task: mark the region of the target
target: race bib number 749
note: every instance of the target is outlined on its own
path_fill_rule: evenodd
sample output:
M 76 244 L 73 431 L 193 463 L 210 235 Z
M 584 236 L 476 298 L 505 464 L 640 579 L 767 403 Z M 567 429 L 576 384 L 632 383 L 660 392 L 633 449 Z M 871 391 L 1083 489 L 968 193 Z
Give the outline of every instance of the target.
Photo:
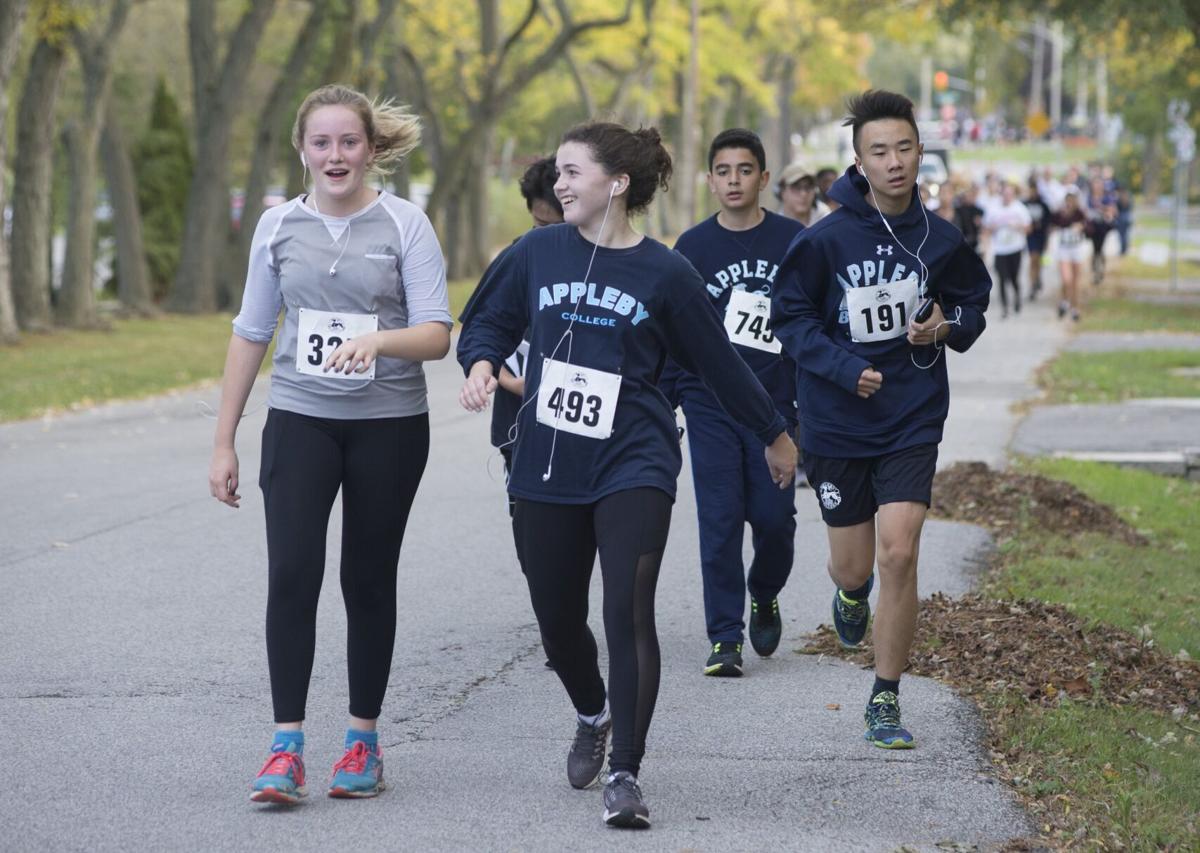
M 730 292 L 730 298 L 725 316 L 724 325 L 729 339 L 735 344 L 772 353 L 780 353 L 782 349 L 780 342 L 775 338 L 770 327 L 770 316 L 771 304 L 768 296 L 741 290 L 735 290 Z
M 536 416 L 538 422 L 554 428 L 592 439 L 606 439 L 610 437 L 621 383 L 620 375 L 545 358 L 537 395 Z

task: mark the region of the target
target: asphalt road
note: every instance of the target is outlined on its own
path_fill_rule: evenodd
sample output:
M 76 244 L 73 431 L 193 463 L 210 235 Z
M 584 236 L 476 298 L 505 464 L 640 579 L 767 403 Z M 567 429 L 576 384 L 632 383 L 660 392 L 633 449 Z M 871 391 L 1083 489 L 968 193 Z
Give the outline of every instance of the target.
M 905 719 L 920 743 L 913 752 L 884 752 L 863 741 L 861 713 L 872 674 L 842 662 L 797 654 L 801 633 L 830 618 L 825 536 L 811 493 L 801 491 L 796 565 L 781 601 L 786 636 L 774 658 L 761 660 L 748 651 L 745 679 L 711 679 L 700 675 L 706 654 L 694 504 L 686 464 L 657 598 L 664 678 L 641 779 L 655 826 L 646 833 L 619 832 L 602 826 L 599 791 L 576 792 L 565 783 L 565 754 L 574 730 L 573 713 L 555 676 L 546 669 L 510 537 L 499 463 L 487 445 L 487 417 L 462 412 L 454 402 L 461 375 L 451 361 L 429 366 L 434 448 L 410 521 L 400 567 L 400 617 L 391 683 L 381 726 L 389 791 L 374 801 L 335 801 L 322 796 L 330 766 L 340 755 L 345 713 L 344 622 L 337 573 L 340 508 L 333 513 L 307 725 L 308 801 L 292 811 L 253 805 L 247 796 L 272 732 L 263 635 L 266 582 L 261 497 L 255 483 L 265 387 L 257 387 L 238 443 L 246 476 L 238 512 L 208 498 L 205 477 L 213 424 L 197 408 L 217 401 L 214 387 L 48 419 L 0 426 L 0 470 L 5 496 L 0 526 L 0 762 L 0 850 L 681 850 L 931 850 L 946 842 L 987 847 L 1030 830 L 1014 799 L 992 776 L 974 707 L 934 681 L 906 677 L 903 688 Z M 1014 419 L 1007 406 L 1030 392 L 1026 368 L 1057 341 L 1028 331 L 1054 325 L 1031 312 L 952 364 L 956 401 L 942 459 L 1001 459 Z M 922 543 L 920 593 L 966 591 L 991 542 L 978 527 L 930 521 Z M 597 576 L 593 612 L 598 621 L 600 589 Z

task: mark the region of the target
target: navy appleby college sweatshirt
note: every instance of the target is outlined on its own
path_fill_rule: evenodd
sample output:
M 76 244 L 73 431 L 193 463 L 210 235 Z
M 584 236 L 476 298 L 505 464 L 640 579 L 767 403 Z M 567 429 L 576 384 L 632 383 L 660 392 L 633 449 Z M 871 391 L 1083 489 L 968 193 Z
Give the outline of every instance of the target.
M 681 457 L 673 411 L 656 385 L 668 355 L 707 383 L 730 415 L 770 445 L 786 425 L 749 367 L 735 353 L 708 299 L 702 279 L 686 259 L 649 237 L 628 249 L 598 248 L 588 282 L 582 282 L 594 247 L 572 225 L 562 224 L 533 229 L 505 254 L 478 289 L 482 297 L 460 334 L 456 356 L 466 373 L 476 361 L 489 361 L 495 371 L 529 329 L 530 352 L 526 368 L 526 403 L 519 416 L 509 491 L 514 497 L 553 503 L 591 503 L 615 492 L 640 487 L 657 487 L 674 498 Z M 618 376 L 615 401 L 572 407 L 566 393 L 559 428 L 539 420 L 544 358 L 570 364 L 565 375 L 577 383 L 588 369 Z M 611 409 L 612 433 L 599 438 L 567 430 L 596 422 Z M 599 386 L 593 374 L 590 387 L 579 382 L 586 395 Z
M 887 219 L 894 237 L 867 199 L 868 181 L 852 167 L 831 186 L 830 195 L 843 206 L 797 235 L 781 265 L 772 299 L 772 329 L 798 367 L 798 395 L 804 451 L 817 455 L 844 458 L 878 456 L 921 444 L 940 442 L 950 400 L 945 353 L 928 370 L 917 367 L 934 361 L 935 347 L 909 345 L 905 332 L 914 301 L 905 302 L 908 278 L 926 279 L 915 254 L 928 270 L 927 291 L 938 301 L 948 321 L 958 320 L 942 344 L 959 352 L 966 351 L 983 331 L 992 280 L 979 256 L 967 246 L 957 228 L 940 217 L 926 214 L 915 190 L 907 212 Z M 882 388 L 866 400 L 855 394 L 859 377 L 868 366 L 883 374 Z
M 705 280 L 706 293 L 719 318 L 724 319 L 733 291 L 742 290 L 769 298 L 773 290 L 780 263 L 793 239 L 804 226 L 798 222 L 765 210 L 764 220 L 754 228 L 744 231 L 733 231 L 720 225 L 715 214 L 683 233 L 674 248 L 688 259 Z M 734 349 L 751 368 L 775 402 L 777 409 L 792 426 L 796 420 L 795 365 L 786 352 L 772 352 L 764 348 L 742 345 L 734 340 Z M 686 395 L 712 406 L 717 405 L 706 385 L 695 375 L 680 371 L 674 364 L 669 364 L 661 384 L 672 403 Z

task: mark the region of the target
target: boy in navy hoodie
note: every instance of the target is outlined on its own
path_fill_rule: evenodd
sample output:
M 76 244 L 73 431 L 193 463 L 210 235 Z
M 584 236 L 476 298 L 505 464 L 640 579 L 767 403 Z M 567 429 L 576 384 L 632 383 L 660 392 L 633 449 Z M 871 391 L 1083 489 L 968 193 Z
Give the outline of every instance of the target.
M 983 331 L 991 281 L 983 263 L 949 221 L 927 215 L 914 187 L 922 151 L 911 101 L 901 95 L 875 89 L 851 100 L 845 125 L 852 127 L 855 162 L 829 191 L 841 208 L 798 235 L 781 265 L 772 305 L 772 324 L 777 337 L 799 366 L 798 397 L 806 474 L 818 497 L 830 542 L 829 572 L 836 585 L 832 619 L 843 646 L 860 645 L 868 627 L 876 561 L 881 583 L 873 633 L 877 676 L 866 708 L 866 740 L 885 748 L 912 748 L 913 739 L 900 720 L 899 678 L 907 663 L 917 616 L 917 556 L 950 394 L 942 346 L 965 352 Z M 917 319 L 927 298 L 934 299 L 928 317 Z
M 763 456 L 764 442 L 725 413 L 703 380 L 672 365 L 664 372 L 663 385 L 672 403 L 681 402 L 687 422 L 697 506 L 706 625 L 711 650 L 703 672 L 710 676 L 741 676 L 747 586 L 751 598 L 750 642 L 759 656 L 770 656 L 779 645 L 782 625 L 777 598 L 792 569 L 795 531 L 795 493 L 778 489 Z M 762 209 L 758 197 L 769 181 L 762 142 L 754 132 L 736 127 L 719 133 L 710 144 L 708 185 L 720 204 L 720 212 L 686 231 L 674 246 L 704 278 L 709 299 L 738 355 L 753 370 L 791 430 L 796 424 L 795 367 L 769 329 L 770 297 L 780 261 L 802 224 Z M 742 555 L 745 524 L 750 523 L 755 554 L 747 576 Z

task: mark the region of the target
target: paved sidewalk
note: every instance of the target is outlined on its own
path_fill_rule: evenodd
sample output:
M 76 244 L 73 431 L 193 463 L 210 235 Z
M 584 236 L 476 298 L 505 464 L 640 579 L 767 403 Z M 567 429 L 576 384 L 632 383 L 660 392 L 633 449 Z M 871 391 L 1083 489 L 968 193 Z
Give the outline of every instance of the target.
M 308 722 L 311 795 L 302 807 L 286 813 L 248 803 L 248 785 L 264 755 L 271 727 L 262 628 L 265 582 L 261 497 L 255 483 L 263 410 L 254 410 L 241 427 L 244 507 L 236 513 L 208 498 L 204 480 L 213 424 L 196 413 L 196 401 L 216 402 L 215 388 L 0 428 L 0 465 L 9 497 L 0 530 L 6 549 L 0 557 L 0 760 L 10 782 L 0 788 L 0 850 L 325 850 L 352 844 L 357 850 L 875 850 L 989 847 L 1031 831 L 1013 796 L 992 776 L 975 708 L 938 682 L 905 678 L 905 714 L 920 743 L 916 751 L 889 754 L 862 741 L 861 711 L 872 675 L 846 663 L 797 654 L 801 634 L 830 619 L 825 535 L 811 492 L 800 492 L 797 566 L 781 600 L 786 638 L 773 659 L 747 655 L 747 676 L 739 681 L 703 678 L 704 633 L 694 504 L 686 461 L 656 605 L 664 661 L 662 688 L 642 777 L 655 828 L 643 834 L 620 833 L 601 826 L 599 793 L 570 790 L 563 769 L 574 717 L 555 676 L 546 670 L 511 542 L 498 466 L 487 445 L 487 417 L 465 414 L 454 403 L 461 376 L 451 362 L 430 366 L 433 448 L 401 557 L 400 619 L 391 685 L 381 725 L 390 790 L 373 802 L 341 802 L 321 795 L 345 725 L 344 618 L 336 577 L 341 513 L 333 511 Z M 1005 322 L 996 319 L 971 353 L 949 355 L 954 398 L 941 463 L 971 458 L 1001 464 L 1016 416 L 1011 406 L 1032 394 L 1031 372 L 1067 334 L 1042 303 Z M 923 538 L 920 593 L 964 593 L 989 552 L 990 538 L 974 526 L 932 521 Z M 596 579 L 593 614 L 598 621 L 600 590 Z
M 1038 406 L 1021 422 L 1013 438 L 1012 452 L 1024 455 L 1048 455 L 1112 463 L 1168 475 L 1200 479 L 1200 397 L 1140 398 L 1109 404 L 1071 404 Z M 1172 333 L 1086 333 L 1075 336 L 1064 349 L 1071 352 L 1092 353 L 1150 350 L 1200 350 L 1200 334 Z

